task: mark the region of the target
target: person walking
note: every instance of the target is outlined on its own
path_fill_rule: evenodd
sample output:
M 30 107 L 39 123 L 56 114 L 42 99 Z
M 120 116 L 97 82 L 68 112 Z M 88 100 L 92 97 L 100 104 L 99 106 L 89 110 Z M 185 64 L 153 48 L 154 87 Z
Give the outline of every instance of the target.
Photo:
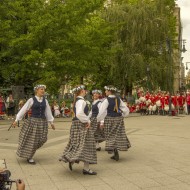
M 91 126 L 90 125 L 90 120 L 88 114 L 88 106 L 84 98 L 87 92 L 84 85 L 80 85 L 78 86 L 72 90 L 75 95 L 75 100 L 73 104 L 73 108 L 74 116 L 72 120 L 72 123 L 70 131 L 70 136 L 69 141 L 64 151 L 62 156 L 60 157 L 59 161 L 64 161 L 65 163 L 69 163 L 69 168 L 72 172 L 72 167 L 74 163 L 79 163 L 80 161 L 84 162 L 83 173 L 85 175 L 96 175 L 97 173 L 89 168 L 89 164 L 96 164 L 97 162 L 96 148 L 93 130 Z
M 125 131 L 124 120 L 123 118 L 127 116 L 129 114 L 129 110 L 125 103 L 118 97 L 114 94 L 117 92 L 117 88 L 113 87 L 115 86 L 109 85 L 111 86 L 105 86 L 105 93 L 107 97 L 101 104 L 97 118 L 97 121 L 100 122 L 100 128 L 104 127 L 105 139 L 106 142 L 105 149 L 108 153 L 113 154 L 115 154 L 110 158 L 117 161 L 119 160 L 119 152 L 117 151 L 127 151 L 131 146 L 131 145 L 128 139 Z
M 31 109 L 32 112 L 31 117 L 24 121 L 24 123 L 19 135 L 19 143 L 17 151 L 17 155 L 22 158 L 26 158 L 28 163 L 31 164 L 36 164 L 33 158 L 34 155 L 37 149 L 38 149 L 47 141 L 48 127 L 48 122 L 50 122 L 52 129 L 56 130 L 55 129 L 55 127 L 53 123 L 54 118 L 53 118 L 50 107 L 48 102 L 45 98 L 44 96 L 46 87 L 45 85 L 38 85 L 34 87 L 35 95 L 34 97 L 29 99 L 21 109 L 18 114 L 17 113 L 16 119 L 13 124 L 13 126 L 16 126 L 18 121 L 20 121 L 24 116 L 26 112 L 27 112 Z

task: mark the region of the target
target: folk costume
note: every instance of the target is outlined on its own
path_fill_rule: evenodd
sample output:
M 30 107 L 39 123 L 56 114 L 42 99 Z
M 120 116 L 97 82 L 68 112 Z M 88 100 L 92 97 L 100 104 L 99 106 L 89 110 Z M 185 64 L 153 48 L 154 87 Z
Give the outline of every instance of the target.
M 121 151 L 127 151 L 131 146 L 129 141 L 125 132 L 124 120 L 123 117 L 125 117 L 129 114 L 129 110 L 125 103 L 118 97 L 112 94 L 118 90 L 114 87 L 110 86 L 105 86 L 106 93 L 107 91 L 112 92 L 108 96 L 102 103 L 100 107 L 99 113 L 97 117 L 97 121 L 101 123 L 104 119 L 104 129 L 106 145 L 105 146 L 105 150 L 109 153 L 114 153 L 114 155 L 110 158 L 118 161 L 119 159 L 119 155 L 118 150 Z
M 25 120 L 22 128 L 19 135 L 19 145 L 17 150 L 17 154 L 19 157 L 26 158 L 29 164 L 35 164 L 33 157 L 37 149 L 38 149 L 47 141 L 48 129 L 48 123 L 49 121 L 52 125 L 54 119 L 52 115 L 50 107 L 47 100 L 43 97 L 34 96 L 34 97 L 29 99 L 17 114 L 15 122 L 17 122 L 21 120 L 27 112 L 31 109 L 32 114 L 31 115 L 27 120 Z M 33 89 L 36 90 L 40 88 L 46 88 L 45 85 L 38 85 Z
M 99 99 L 95 100 L 94 100 L 92 104 L 92 109 L 89 115 L 91 122 L 91 127 L 93 128 L 95 140 L 96 142 L 96 150 L 99 151 L 101 150 L 101 146 L 100 148 L 99 143 L 103 142 L 105 140 L 104 131 L 104 130 L 99 127 L 97 120 L 97 114 L 98 116 L 100 106 L 102 101 Z M 94 94 L 98 94 L 100 95 L 102 94 L 101 90 L 93 90 L 92 92 L 93 96 Z
M 94 175 L 98 174 L 97 173 L 89 169 L 89 164 L 96 164 L 97 162 L 96 148 L 94 136 L 93 129 L 92 127 L 87 127 L 90 123 L 90 119 L 88 115 L 88 106 L 85 100 L 83 95 L 80 95 L 81 91 L 86 93 L 85 88 L 86 87 L 82 85 L 78 87 L 73 89 L 73 93 L 77 95 L 76 99 L 73 105 L 74 116 L 72 120 L 72 123 L 70 131 L 70 136 L 69 141 L 63 153 L 63 154 L 59 160 L 64 162 L 69 163 L 69 169 L 72 170 L 72 165 L 75 163 L 79 163 L 80 161 L 84 162 L 84 165 L 83 174 Z

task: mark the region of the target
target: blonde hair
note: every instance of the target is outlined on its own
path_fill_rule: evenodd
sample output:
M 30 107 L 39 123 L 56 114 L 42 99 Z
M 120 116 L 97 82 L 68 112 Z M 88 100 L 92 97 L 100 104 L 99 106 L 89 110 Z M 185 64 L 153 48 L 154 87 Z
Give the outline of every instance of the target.
M 19 101 L 19 106 L 22 105 L 24 105 L 26 101 L 23 99 Z

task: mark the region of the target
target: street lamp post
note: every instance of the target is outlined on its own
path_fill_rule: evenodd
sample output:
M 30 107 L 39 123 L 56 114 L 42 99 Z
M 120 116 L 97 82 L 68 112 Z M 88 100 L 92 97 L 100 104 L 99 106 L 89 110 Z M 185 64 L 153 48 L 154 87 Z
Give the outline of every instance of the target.
M 186 62 L 186 70 L 188 70 L 188 65 L 190 62 Z
M 185 53 L 187 51 L 185 47 L 186 40 L 184 38 L 182 41 L 182 47 L 181 52 Z
M 171 116 L 172 116 L 171 103 L 171 95 L 172 91 L 171 87 L 172 81 L 171 82 L 172 76 L 172 69 L 171 71 L 172 67 L 172 53 L 171 44 L 171 40 L 169 39 L 167 39 L 166 42 L 168 50 L 169 58 L 169 64 L 168 69 L 169 67 L 168 72 L 169 76 L 168 77 L 168 81 L 169 95 L 169 111 L 168 115 Z
M 150 72 L 150 68 L 148 64 L 147 69 L 147 88 L 149 92 L 149 86 L 150 88 L 149 83 L 150 77 L 149 76 Z

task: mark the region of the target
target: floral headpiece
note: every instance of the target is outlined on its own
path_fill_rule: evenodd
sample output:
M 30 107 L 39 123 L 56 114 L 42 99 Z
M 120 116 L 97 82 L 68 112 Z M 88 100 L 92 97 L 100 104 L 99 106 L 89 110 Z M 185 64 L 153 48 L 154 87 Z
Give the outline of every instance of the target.
M 46 85 L 38 84 L 40 85 L 36 85 L 34 88 L 34 92 L 35 91 L 40 88 L 42 88 L 46 89 Z
M 72 93 L 75 93 L 81 90 L 84 90 L 85 88 L 85 86 L 83 85 L 81 85 L 72 89 Z
M 117 88 L 113 86 L 105 86 L 104 88 L 105 90 L 117 92 Z
M 96 90 L 92 90 L 92 94 L 96 93 L 101 94 L 102 94 L 102 91 L 100 90 L 94 89 Z

